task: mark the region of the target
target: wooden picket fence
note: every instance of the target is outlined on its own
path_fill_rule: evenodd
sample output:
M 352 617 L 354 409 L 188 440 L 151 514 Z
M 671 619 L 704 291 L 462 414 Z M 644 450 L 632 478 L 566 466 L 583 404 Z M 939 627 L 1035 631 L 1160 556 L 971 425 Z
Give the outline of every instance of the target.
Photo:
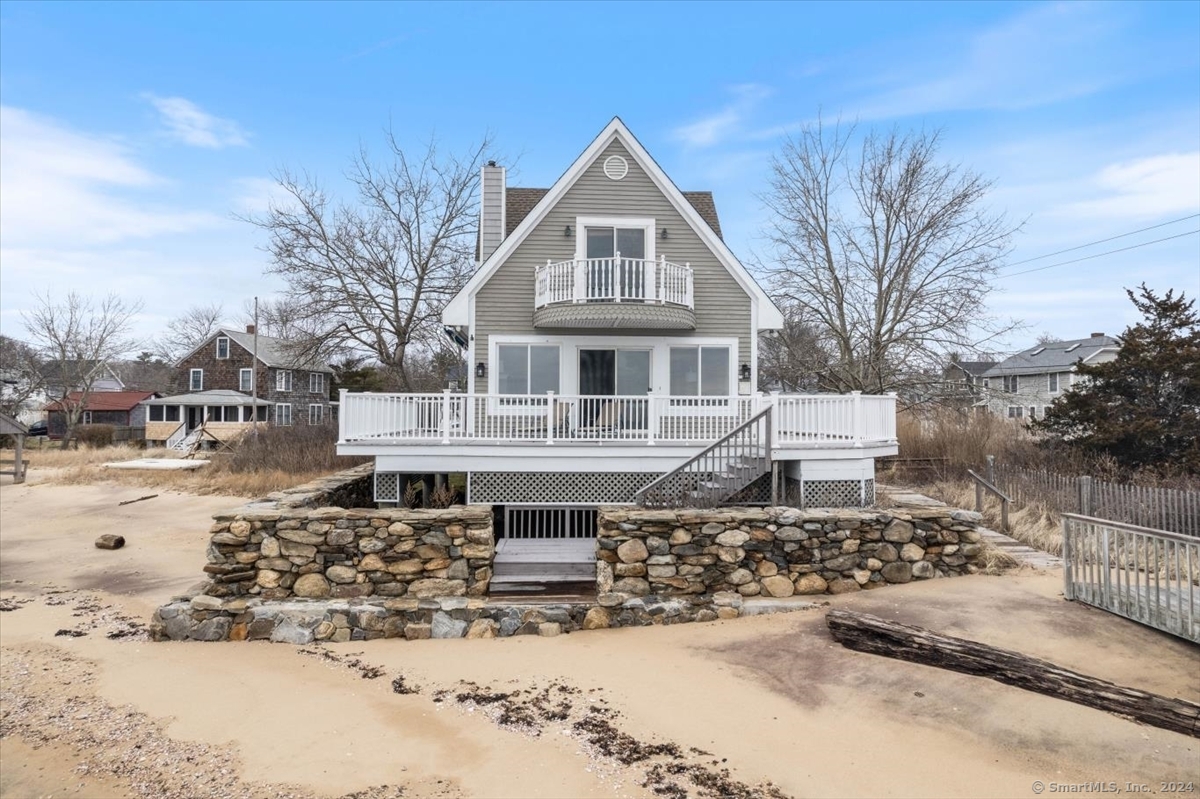
M 1200 538 L 1200 491 L 1150 487 L 1097 480 L 1089 476 L 1070 476 L 1044 471 L 1015 468 L 996 463 L 989 458 L 988 478 L 1019 506 L 1036 501 L 1045 503 L 1059 513 L 1072 513 Z

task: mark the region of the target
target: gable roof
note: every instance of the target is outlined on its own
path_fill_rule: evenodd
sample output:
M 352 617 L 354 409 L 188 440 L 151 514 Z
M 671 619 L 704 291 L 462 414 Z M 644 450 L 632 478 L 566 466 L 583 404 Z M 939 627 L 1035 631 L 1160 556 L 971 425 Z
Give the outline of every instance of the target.
M 47 360 L 39 366 L 39 371 L 44 382 L 52 386 L 62 386 L 67 382 L 75 382 L 78 377 L 96 369 L 96 380 L 104 379 L 105 375 L 123 385 L 122 380 L 110 363 L 89 359 L 69 359 L 65 360 Z
M 314 371 L 332 373 L 332 369 L 328 365 L 317 362 L 298 363 L 288 352 L 288 343 L 285 339 L 258 334 L 257 351 L 258 360 L 268 367 Z M 180 359 L 175 365 L 177 367 L 197 352 L 207 346 L 214 346 L 217 337 L 228 337 L 252 355 L 255 351 L 255 334 L 221 327 L 218 331 Z
M 1056 342 L 1036 346 L 1013 355 L 983 373 L 985 377 L 999 376 L 1016 374 L 1043 373 L 1054 371 L 1070 371 L 1079 360 L 1087 361 L 1104 350 L 1115 351 L 1120 345 L 1119 339 L 1110 336 L 1101 335 L 1088 338 Z
M 94 392 L 89 395 L 83 409 L 87 411 L 127 411 L 131 410 L 143 401 L 157 396 L 156 392 L 134 391 L 118 391 L 116 392 Z M 60 411 L 64 409 L 62 402 L 57 400 L 46 405 L 45 411 Z M 67 395 L 67 401 L 76 402 L 82 397 L 81 392 L 74 391 Z
M 575 183 L 583 173 L 614 140 L 619 140 L 655 185 L 750 297 L 752 312 L 757 312 L 756 329 L 782 329 L 783 315 L 739 260 L 725 244 L 715 228 L 708 224 L 695 205 L 686 198 L 617 116 L 610 122 L 546 193 L 540 197 L 495 250 L 480 266 L 460 292 L 448 303 L 443 312 L 443 323 L 447 325 L 467 325 L 470 321 L 470 300 Z M 532 194 L 521 199 L 527 202 L 532 199 Z
M 998 363 L 994 361 L 964 361 L 954 360 L 950 362 L 950 366 L 957 368 L 967 374 L 977 377 L 981 376 Z

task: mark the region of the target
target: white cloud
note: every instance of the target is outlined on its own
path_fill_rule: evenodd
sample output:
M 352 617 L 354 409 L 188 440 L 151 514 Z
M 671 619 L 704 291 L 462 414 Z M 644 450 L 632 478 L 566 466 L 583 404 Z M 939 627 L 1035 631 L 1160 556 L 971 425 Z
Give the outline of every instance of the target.
M 234 195 L 232 199 L 232 206 L 234 211 L 240 214 L 262 214 L 267 212 L 273 204 L 277 205 L 285 199 L 277 181 L 270 178 L 254 177 L 236 178 L 233 182 Z
M 100 244 L 205 228 L 219 220 L 210 213 L 166 209 L 144 196 L 167 182 L 136 162 L 127 146 L 115 139 L 73 131 L 52 120 L 15 107 L 0 107 L 0 234 L 6 248 Z
M 192 146 L 214 149 L 230 146 L 244 146 L 248 145 L 247 136 L 235 122 L 209 114 L 191 101 L 180 97 L 160 97 L 148 93 L 142 96 L 158 110 L 164 124 L 173 138 Z
M 1134 218 L 1156 217 L 1200 210 L 1200 150 L 1186 153 L 1171 153 L 1156 155 L 1108 165 L 1091 178 L 1091 194 L 1097 198 L 1064 205 L 1054 209 L 1053 213 L 1074 218 L 1101 217 Z
M 758 84 L 740 84 L 729 89 L 735 98 L 721 110 L 711 115 L 677 128 L 672 133 L 672 138 L 692 147 L 709 147 L 721 143 L 740 130 L 744 119 L 753 111 L 758 104 L 772 93 L 769 88 Z

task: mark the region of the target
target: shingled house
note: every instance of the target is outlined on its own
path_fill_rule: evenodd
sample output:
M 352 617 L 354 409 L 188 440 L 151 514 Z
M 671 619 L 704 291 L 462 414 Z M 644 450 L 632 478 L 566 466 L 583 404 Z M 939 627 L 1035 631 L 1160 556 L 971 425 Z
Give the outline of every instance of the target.
M 994 413 L 1011 418 L 1043 418 L 1048 405 L 1079 380 L 1076 370 L 1079 363 L 1103 363 L 1114 359 L 1120 345 L 1119 339 L 1097 332 L 1087 338 L 1049 343 L 1019 352 L 995 365 L 983 373 L 984 396 L 979 405 L 988 407 Z
M 322 424 L 331 421 L 330 387 L 332 371 L 327 364 L 300 362 L 288 352 L 287 344 L 281 339 L 259 334 L 251 324 L 243 331 L 223 328 L 175 364 L 174 395 L 148 401 L 147 440 L 175 446 L 202 425 L 214 438 L 225 439 L 241 435 L 255 422 L 280 426 Z

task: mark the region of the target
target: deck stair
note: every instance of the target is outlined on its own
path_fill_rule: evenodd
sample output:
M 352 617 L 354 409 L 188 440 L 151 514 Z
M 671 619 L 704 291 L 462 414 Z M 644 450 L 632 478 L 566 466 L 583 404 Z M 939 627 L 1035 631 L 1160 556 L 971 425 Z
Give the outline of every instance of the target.
M 173 442 L 168 442 L 169 448 L 179 451 L 183 451 L 192 452 L 203 436 L 203 428 L 196 428 L 183 437 Z
M 770 450 L 772 409 L 768 407 L 747 420 L 728 434 L 675 469 L 659 477 L 635 493 L 633 500 L 642 506 L 676 507 L 686 505 L 697 507 L 713 507 L 726 502 L 767 474 L 775 475 Z M 772 503 L 776 493 L 772 484 Z

